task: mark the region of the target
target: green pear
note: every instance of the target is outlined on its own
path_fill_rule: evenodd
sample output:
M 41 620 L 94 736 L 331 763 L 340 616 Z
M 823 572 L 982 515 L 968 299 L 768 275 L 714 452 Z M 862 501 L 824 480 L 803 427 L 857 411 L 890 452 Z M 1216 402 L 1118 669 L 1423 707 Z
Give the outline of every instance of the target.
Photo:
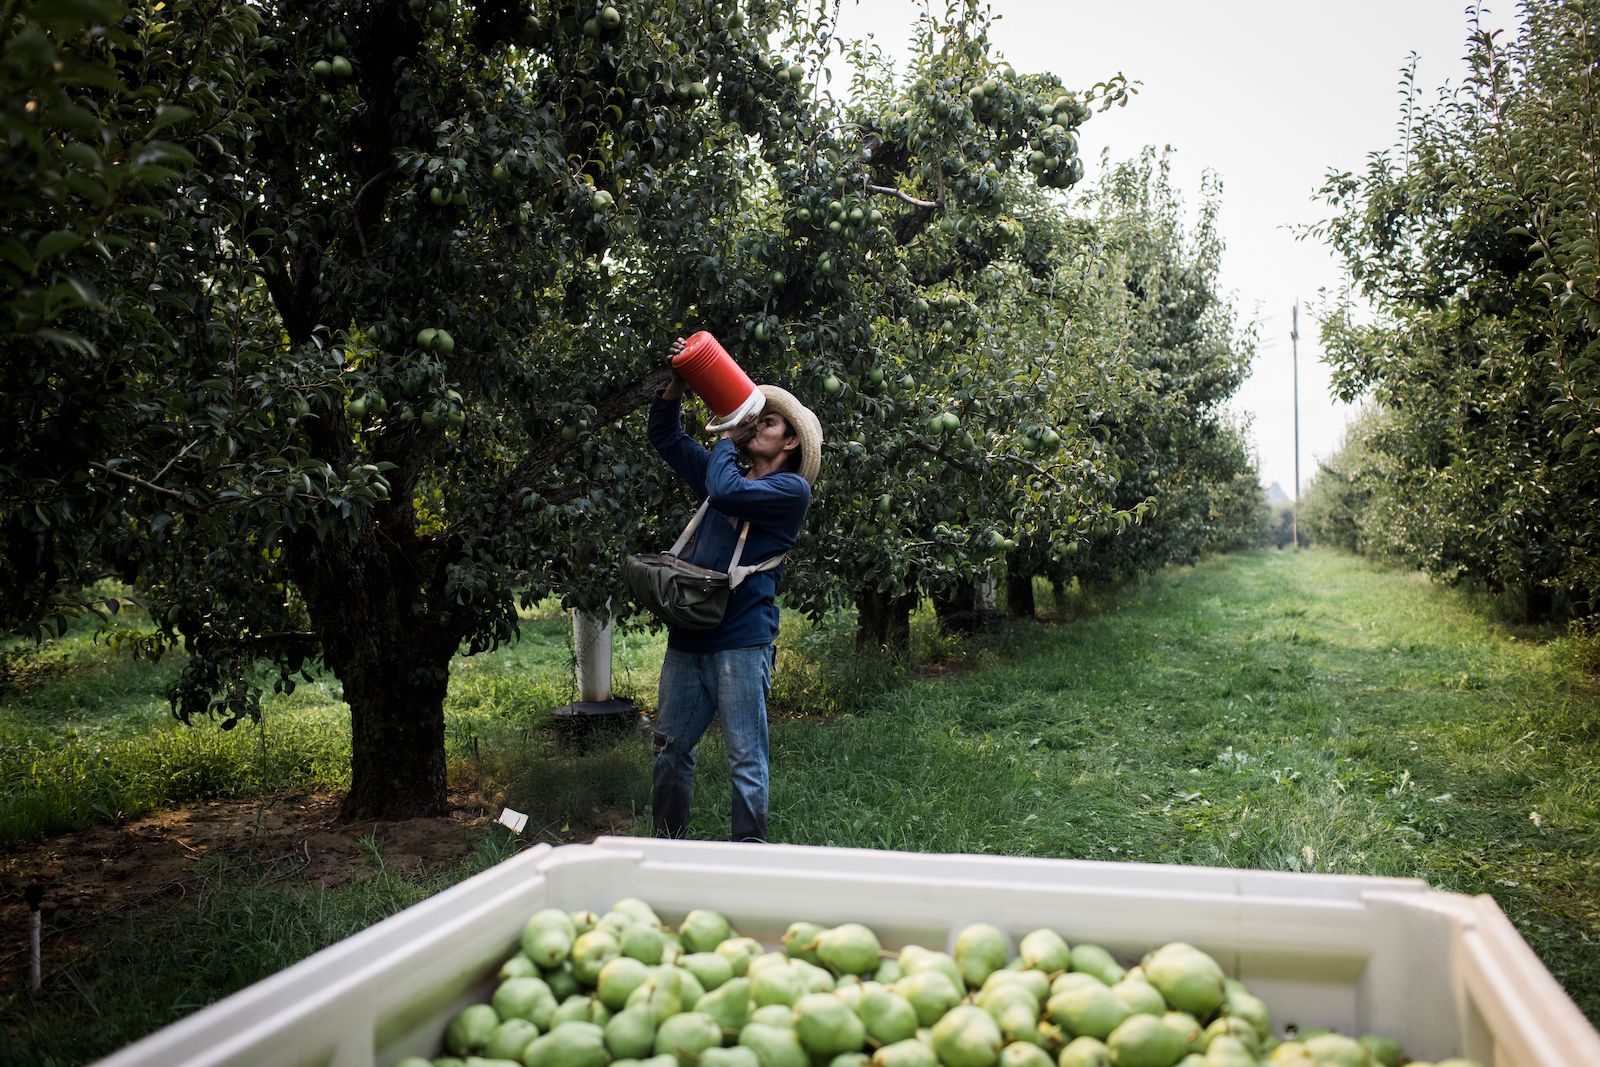
M 658 1025 L 666 1018 L 684 1011 L 685 1001 L 683 990 L 682 973 L 670 967 L 660 967 L 650 977 L 630 994 L 625 1004 L 625 1009 L 642 1006 L 650 1010 L 653 1021 Z
M 1188 1045 L 1178 1031 L 1155 1016 L 1141 1014 L 1130 1016 L 1107 1036 L 1106 1043 L 1115 1067 L 1173 1067 L 1189 1053 Z
M 770 968 L 780 968 L 787 969 L 791 958 L 782 952 L 773 951 L 759 953 L 751 958 L 747 966 L 746 975 L 753 978 L 760 971 Z
M 680 1062 L 694 1062 L 705 1049 L 721 1046 L 722 1040 L 722 1028 L 714 1018 L 702 1012 L 690 1011 L 671 1016 L 660 1023 L 656 1030 L 655 1047 L 656 1054 L 670 1054 L 679 1058 Z
M 658 927 L 662 925 L 660 918 L 650 905 L 636 898 L 626 898 L 617 901 L 610 910 L 631 916 L 638 922 L 649 926 Z
M 1050 978 L 1045 972 L 1038 970 L 1019 970 L 1005 969 L 994 972 L 984 984 L 984 989 L 1002 985 L 1016 985 L 1028 990 L 1040 1004 L 1049 998 L 1050 992 Z
M 643 923 L 634 923 L 622 932 L 619 942 L 619 948 L 621 955 L 652 966 L 662 963 L 667 939 L 660 929 Z
M 550 988 L 553 1000 L 557 1003 L 582 991 L 569 963 L 564 963 L 560 967 L 550 970 L 542 970 L 538 976 L 542 978 Z
M 804 995 L 794 1005 L 794 1030 L 807 1050 L 815 1056 L 832 1057 L 844 1052 L 860 1050 L 866 1039 L 864 1024 L 851 1007 L 835 994 L 818 992 Z
M 953 956 L 964 985 L 971 988 L 980 987 L 990 974 L 1004 967 L 1007 956 L 1007 942 L 1004 933 L 990 924 L 978 923 L 963 928 L 956 937 Z
M 611 1012 L 597 996 L 577 994 L 562 1001 L 555 1010 L 551 1018 L 548 1030 L 553 1030 L 567 1023 L 580 1022 L 601 1026 L 610 1018 Z
M 759 1058 L 753 1049 L 741 1045 L 727 1048 L 719 1047 L 708 1048 L 700 1054 L 699 1067 L 761 1067 Z M 678 1064 L 674 1057 L 673 1061 L 674 1067 Z
M 492 1007 L 500 1020 L 519 1018 L 529 1021 L 542 1032 L 550 1028 L 558 1002 L 549 987 L 541 978 L 530 976 L 519 976 L 506 979 L 499 984 L 491 998 Z
M 792 1006 L 782 1003 L 775 1003 L 751 1008 L 749 1022 L 786 1029 L 793 1029 L 793 1013 Z
M 557 909 L 544 909 L 532 916 L 525 925 L 521 938 L 522 950 L 532 960 L 542 968 L 551 969 L 566 960 L 578 935 L 574 924 L 568 914 Z
M 1253 1025 L 1241 1018 L 1232 1016 L 1220 1016 L 1208 1025 L 1202 1035 L 1202 1044 L 1208 1051 L 1211 1043 L 1221 1037 L 1226 1037 L 1244 1042 L 1254 1051 L 1259 1051 L 1261 1042 L 1260 1035 Z
M 690 911 L 678 928 L 678 938 L 687 952 L 712 952 L 720 943 L 735 935 L 728 920 L 718 912 L 707 909 L 697 909 Z
M 938 1058 L 932 1047 L 923 1041 L 912 1038 L 881 1046 L 873 1055 L 871 1061 L 873 1067 L 938 1067 Z
M 444 1039 L 445 1049 L 455 1055 L 466 1055 L 484 1050 L 493 1036 L 501 1021 L 494 1008 L 487 1004 L 474 1004 L 462 1009 L 447 1024 Z
M 728 960 L 734 977 L 745 977 L 750 961 L 762 954 L 763 949 L 759 942 L 747 937 L 735 937 L 720 943 L 714 951 L 718 955 Z
M 572 934 L 574 938 L 593 929 L 600 918 L 597 914 L 591 911 L 584 910 L 567 912 L 568 919 L 572 924 Z
M 802 959 L 810 963 L 820 965 L 820 958 L 816 952 L 818 938 L 825 932 L 826 928 L 818 924 L 806 921 L 796 921 L 789 926 L 780 940 L 788 957 Z
M 816 938 L 816 954 L 821 964 L 836 973 L 860 975 L 875 972 L 880 959 L 881 946 L 877 937 L 871 929 L 860 923 L 846 923 L 825 931 Z
M 691 974 L 704 990 L 708 992 L 720 986 L 733 977 L 731 962 L 715 952 L 688 953 L 681 957 L 675 965 Z
M 772 967 L 763 967 L 753 973 L 751 979 L 751 997 L 757 1005 L 782 1004 L 792 1006 L 806 991 L 803 978 L 799 971 L 787 966 L 782 968 Z
M 1318 1067 L 1315 1058 L 1300 1040 L 1282 1042 L 1268 1054 L 1267 1062 L 1274 1067 Z
M 1403 1048 L 1398 1041 L 1381 1035 L 1369 1034 L 1357 1039 L 1366 1048 L 1380 1067 L 1399 1067 L 1403 1056 Z M 1229 1002 L 1230 1012 L 1232 1004 L 1232 997 L 1230 994 Z
M 1253 1027 L 1259 1039 L 1264 1040 L 1271 1035 L 1272 1030 L 1269 1010 L 1263 1001 L 1243 989 L 1235 989 L 1230 987 L 1226 993 L 1222 1011 L 1227 1016 L 1245 1021 Z
M 1173 942 L 1159 948 L 1146 958 L 1143 964 L 1148 979 L 1161 993 L 1171 1007 L 1201 1017 L 1208 1017 L 1220 1008 L 1226 999 L 1228 992 L 1221 967 L 1207 954 L 1183 942 Z
M 743 1046 L 725 1047 L 706 1048 L 700 1055 L 698 1067 L 760 1067 L 760 1060 L 754 1050 Z M 673 1063 L 677 1064 L 675 1057 Z
M 1080 1036 L 1068 1043 L 1058 1054 L 1057 1067 L 1112 1067 L 1109 1049 L 1101 1040 L 1092 1037 Z
M 893 985 L 892 989 L 908 1000 L 914 1007 L 920 1026 L 932 1026 L 949 1010 L 961 1001 L 962 994 L 956 985 L 942 970 L 932 969 L 906 975 Z
M 866 1036 L 879 1046 L 885 1046 L 914 1037 L 920 1021 L 915 1009 L 909 1000 L 900 994 L 886 988 L 880 987 L 862 994 L 854 1009 L 865 1025 Z
M 738 1045 L 752 1049 L 756 1054 L 762 1067 L 810 1067 L 810 1057 L 794 1030 L 751 1021 L 739 1034 Z
M 1210 1041 L 1203 1060 L 1205 1067 L 1257 1067 L 1258 1061 L 1253 1045 L 1233 1035 L 1223 1034 L 1215 1037 Z
M 633 925 L 640 925 L 632 915 L 626 912 L 610 911 L 601 916 L 593 928 L 598 931 L 603 931 L 620 940 L 624 932 Z
M 1205 1052 L 1205 1044 L 1203 1040 L 1204 1029 L 1194 1016 L 1185 1012 L 1169 1011 L 1161 1014 L 1162 1021 L 1180 1035 L 1184 1040 L 1189 1052 Z
M 1090 974 L 1108 986 L 1120 981 L 1125 975 L 1126 971 L 1103 947 L 1092 944 L 1081 944 L 1072 946 L 1070 953 L 1072 971 Z
M 1160 992 L 1146 980 L 1124 977 L 1124 979 L 1111 986 L 1111 992 L 1127 1006 L 1130 1014 L 1144 1014 L 1161 1015 L 1165 1013 L 1168 1007 Z
M 737 1032 L 749 1022 L 751 1011 L 751 981 L 746 978 L 732 978 L 701 997 L 693 1004 L 693 1010 L 708 1015 L 717 1021 L 724 1031 Z
M 535 1039 L 524 1051 L 524 1062 L 545 1067 L 607 1067 L 612 1057 L 606 1047 L 604 1031 L 601 1026 L 588 1022 L 572 1021 L 563 1024 Z
M 613 1056 L 619 1058 L 640 1058 L 650 1055 L 654 1047 L 657 1026 L 648 1006 L 640 1005 L 617 1012 L 604 1024 L 604 1037 L 606 1046 Z
M 851 1051 L 839 1054 L 828 1061 L 827 1067 L 869 1067 L 872 1058 L 862 1051 Z
M 622 1009 L 634 991 L 651 977 L 652 971 L 650 966 L 636 958 L 624 955 L 609 960 L 600 968 L 596 989 L 597 995 L 605 1006 L 614 1011 Z
M 1070 969 L 1070 950 L 1066 941 L 1051 929 L 1038 929 L 1024 936 L 1019 944 L 1019 954 L 1025 968 L 1050 974 Z
M 926 949 L 916 946 L 908 946 L 901 951 L 900 962 L 903 973 L 910 974 L 933 969 L 945 973 L 958 991 L 964 990 L 965 980 L 953 957 L 945 953 Z
M 947 1012 L 932 1026 L 934 1051 L 943 1067 L 994 1067 L 1004 1038 L 997 1023 L 988 1013 L 973 1005 L 958 1005 Z
M 539 977 L 539 968 L 527 954 L 519 950 L 516 954 L 507 958 L 498 971 L 497 978 L 502 979 L 514 977 Z
M 890 985 L 902 977 L 904 972 L 898 959 L 890 958 L 885 958 L 880 963 L 873 976 L 874 980 L 882 984 Z
M 1067 1033 L 1077 1036 L 1088 1036 L 1105 1039 L 1131 1015 L 1126 1006 L 1106 985 L 1080 985 L 1052 995 L 1045 1006 L 1047 1016 Z
M 1320 1067 L 1375 1067 L 1375 1062 L 1369 1050 L 1358 1041 L 1341 1034 L 1328 1033 L 1314 1036 L 1304 1041 L 1305 1047 Z
M 1037 1045 L 1024 1042 L 1013 1042 L 1002 1049 L 998 1059 L 998 1067 L 1057 1067 L 1054 1058 Z
M 581 985 L 592 989 L 597 983 L 600 970 L 606 962 L 620 955 L 620 945 L 613 935 L 597 927 L 596 929 L 581 935 L 573 942 L 571 958 L 573 974 Z

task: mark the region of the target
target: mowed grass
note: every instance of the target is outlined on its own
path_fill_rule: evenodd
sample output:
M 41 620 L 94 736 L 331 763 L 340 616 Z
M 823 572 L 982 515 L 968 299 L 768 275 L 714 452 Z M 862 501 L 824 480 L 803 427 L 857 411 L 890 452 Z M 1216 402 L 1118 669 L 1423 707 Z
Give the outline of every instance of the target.
M 918 663 L 909 673 L 852 654 L 848 617 L 816 627 L 786 617 L 773 698 L 772 837 L 785 842 L 944 852 L 970 852 L 1422 877 L 1440 889 L 1492 895 L 1592 1021 L 1600 1017 L 1600 687 L 1580 666 L 1581 643 L 1553 631 L 1510 628 L 1475 597 L 1330 551 L 1252 553 L 1165 572 L 1098 604 L 1069 597 L 1069 617 L 1008 625 L 963 643 L 940 639 L 926 610 L 913 619 Z M 0 703 L 0 731 L 36 742 L 38 770 L 28 779 L 6 748 L 5 811 L 71 768 L 111 803 L 134 804 L 132 781 L 148 781 L 147 803 L 167 803 L 195 787 L 159 787 L 163 776 L 235 794 L 312 782 L 338 788 L 349 729 L 332 679 L 269 701 L 264 729 L 174 728 L 165 706 L 163 666 L 125 666 L 90 643 L 67 666 Z M 7 1004 L 17 1062 L 83 1062 L 268 973 L 500 858 L 507 846 L 500 830 L 463 869 L 412 876 L 374 869 L 320 904 L 310 891 L 235 868 L 209 881 L 211 914 L 227 925 L 241 908 L 263 931 L 216 953 L 183 907 L 140 915 L 109 934 L 100 962 L 129 956 L 172 981 L 155 997 L 120 1006 L 118 988 L 81 967 L 46 1002 Z M 574 699 L 569 620 L 549 606 L 526 617 L 522 643 L 456 664 L 447 709 L 451 781 L 531 814 L 528 839 L 559 839 L 604 809 L 647 832 L 648 748 L 641 734 L 573 747 L 551 731 L 548 710 Z M 702 745 L 694 833 L 725 836 L 730 806 L 723 751 L 714 731 Z M 652 709 L 662 638 L 640 633 L 617 636 L 616 689 Z M 74 810 L 62 800 L 38 810 Z

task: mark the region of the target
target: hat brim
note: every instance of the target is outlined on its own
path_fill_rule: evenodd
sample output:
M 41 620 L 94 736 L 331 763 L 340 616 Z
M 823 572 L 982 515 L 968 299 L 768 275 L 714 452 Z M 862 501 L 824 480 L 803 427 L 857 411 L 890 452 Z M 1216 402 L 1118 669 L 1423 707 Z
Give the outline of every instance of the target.
M 773 385 L 762 385 L 758 387 L 766 399 L 764 411 L 780 414 L 795 431 L 801 455 L 799 473 L 809 484 L 814 486 L 819 472 L 823 437 L 819 418 L 788 391 Z

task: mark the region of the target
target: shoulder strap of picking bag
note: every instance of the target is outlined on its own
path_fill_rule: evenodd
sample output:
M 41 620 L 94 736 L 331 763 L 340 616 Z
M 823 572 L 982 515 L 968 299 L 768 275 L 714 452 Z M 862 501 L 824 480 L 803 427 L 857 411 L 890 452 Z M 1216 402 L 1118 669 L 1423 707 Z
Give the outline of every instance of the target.
M 738 539 L 727 570 L 730 590 L 738 587 L 746 577 L 752 574 L 774 569 L 783 562 L 787 553 L 781 553 L 753 566 L 741 566 L 740 562 L 751 524 L 746 520 L 742 525 Z M 708 497 L 706 498 L 670 550 L 671 555 L 680 558 L 694 536 L 710 506 Z

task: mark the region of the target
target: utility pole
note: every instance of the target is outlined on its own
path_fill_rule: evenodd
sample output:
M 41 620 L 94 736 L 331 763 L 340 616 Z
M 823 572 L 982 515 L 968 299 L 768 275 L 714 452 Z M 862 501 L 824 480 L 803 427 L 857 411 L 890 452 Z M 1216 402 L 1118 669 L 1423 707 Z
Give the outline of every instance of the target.
M 1291 332 L 1293 376 L 1294 448 L 1294 497 L 1292 509 L 1292 536 L 1295 549 L 1299 549 L 1298 528 L 1298 512 L 1300 496 L 1300 449 L 1298 387 L 1298 299 L 1293 306 Z

